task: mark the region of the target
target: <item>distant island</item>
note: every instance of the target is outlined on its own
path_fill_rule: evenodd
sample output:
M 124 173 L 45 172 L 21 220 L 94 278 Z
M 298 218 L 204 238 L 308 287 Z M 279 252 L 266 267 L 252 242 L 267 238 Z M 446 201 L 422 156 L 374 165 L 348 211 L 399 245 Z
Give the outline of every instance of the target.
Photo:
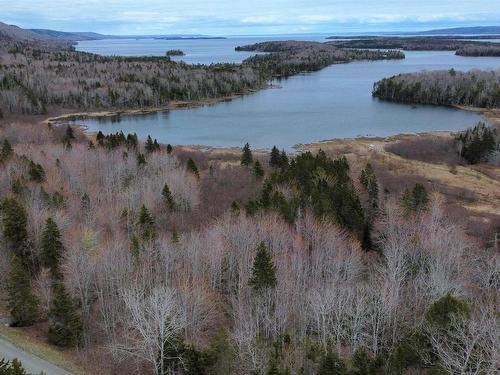
M 168 57 L 175 56 L 183 56 L 186 54 L 181 50 L 177 50 L 173 49 L 166 52 L 166 56 Z

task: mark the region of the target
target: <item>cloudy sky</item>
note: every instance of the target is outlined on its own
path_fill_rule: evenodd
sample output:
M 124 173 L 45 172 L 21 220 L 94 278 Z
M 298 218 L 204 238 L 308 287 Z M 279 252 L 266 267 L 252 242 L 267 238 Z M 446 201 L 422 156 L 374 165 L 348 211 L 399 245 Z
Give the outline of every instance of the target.
M 48 28 L 66 31 L 92 31 L 111 34 L 209 34 L 214 35 L 308 33 L 355 32 L 364 31 L 407 31 L 446 27 L 481 25 L 500 25 L 500 0 L 173 0 L 0 0 L 0 21 L 26 28 Z

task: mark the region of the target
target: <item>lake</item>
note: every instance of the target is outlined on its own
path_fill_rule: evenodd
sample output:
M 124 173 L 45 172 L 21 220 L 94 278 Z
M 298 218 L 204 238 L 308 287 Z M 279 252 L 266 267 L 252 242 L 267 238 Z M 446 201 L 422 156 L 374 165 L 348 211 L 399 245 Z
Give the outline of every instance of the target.
M 479 115 L 450 108 L 427 106 L 414 106 L 385 102 L 372 98 L 371 93 L 374 82 L 382 78 L 405 72 L 453 68 L 457 70 L 484 69 L 500 69 L 500 58 L 455 56 L 453 52 L 442 51 L 422 52 L 406 52 L 406 60 L 358 62 L 330 66 L 318 72 L 297 75 L 274 83 L 280 87 L 268 89 L 230 101 L 204 107 L 135 116 L 121 116 L 119 122 L 114 119 L 88 119 L 75 121 L 91 131 L 137 133 L 142 140 L 150 135 L 162 143 L 223 147 L 240 146 L 247 142 L 254 148 L 268 149 L 275 145 L 290 151 L 295 144 L 315 142 L 337 138 L 348 138 L 362 136 L 386 136 L 398 134 L 442 130 L 461 130 L 482 120 Z M 182 49 L 192 63 L 230 61 L 241 61 L 240 53 L 234 51 L 234 46 L 279 38 L 268 38 L 241 38 L 218 40 L 191 40 L 169 41 L 162 40 L 104 41 L 95 41 L 80 43 L 78 49 L 105 54 L 155 54 L 154 50 Z

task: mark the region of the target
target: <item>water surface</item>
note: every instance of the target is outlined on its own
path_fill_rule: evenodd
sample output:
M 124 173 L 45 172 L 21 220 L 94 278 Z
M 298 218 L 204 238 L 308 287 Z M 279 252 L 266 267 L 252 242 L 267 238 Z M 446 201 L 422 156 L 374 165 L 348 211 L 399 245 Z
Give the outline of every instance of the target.
M 273 145 L 290 150 L 295 144 L 315 142 L 331 139 L 364 136 L 387 136 L 396 134 L 443 130 L 459 131 L 480 121 L 480 115 L 450 108 L 431 106 L 414 106 L 385 102 L 372 98 L 371 93 L 374 82 L 382 78 L 405 72 L 453 68 L 457 70 L 484 69 L 500 69 L 500 58 L 455 56 L 453 52 L 440 51 L 422 52 L 405 52 L 406 60 L 363 62 L 334 65 L 317 72 L 299 75 L 275 83 L 281 88 L 263 90 L 231 101 L 205 107 L 136 116 L 122 116 L 119 121 L 108 119 L 89 119 L 76 121 L 92 130 L 107 133 L 119 131 L 134 132 L 143 140 L 149 134 L 160 142 L 174 144 L 194 144 L 221 147 L 242 145 L 248 141 L 254 148 L 270 149 Z M 207 44 L 206 50 L 214 51 L 217 41 L 199 40 L 200 44 Z

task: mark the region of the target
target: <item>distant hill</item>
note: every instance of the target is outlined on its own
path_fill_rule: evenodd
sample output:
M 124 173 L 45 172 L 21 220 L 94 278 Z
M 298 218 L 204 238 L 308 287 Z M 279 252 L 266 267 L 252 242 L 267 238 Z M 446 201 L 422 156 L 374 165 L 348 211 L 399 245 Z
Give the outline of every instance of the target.
M 65 32 L 46 29 L 29 29 L 29 31 L 38 35 L 49 38 L 54 39 L 69 41 L 97 40 L 103 39 L 107 39 L 110 37 L 105 35 L 89 32 Z
M 443 29 L 437 29 L 414 33 L 406 33 L 404 34 L 421 35 L 496 35 L 500 34 L 500 26 L 478 26 L 476 27 L 463 27 Z
M 5 39 L 19 41 L 46 41 L 52 39 L 45 35 L 38 34 L 33 32 L 29 30 L 26 30 L 14 25 L 10 25 L 0 22 L 0 39 Z

